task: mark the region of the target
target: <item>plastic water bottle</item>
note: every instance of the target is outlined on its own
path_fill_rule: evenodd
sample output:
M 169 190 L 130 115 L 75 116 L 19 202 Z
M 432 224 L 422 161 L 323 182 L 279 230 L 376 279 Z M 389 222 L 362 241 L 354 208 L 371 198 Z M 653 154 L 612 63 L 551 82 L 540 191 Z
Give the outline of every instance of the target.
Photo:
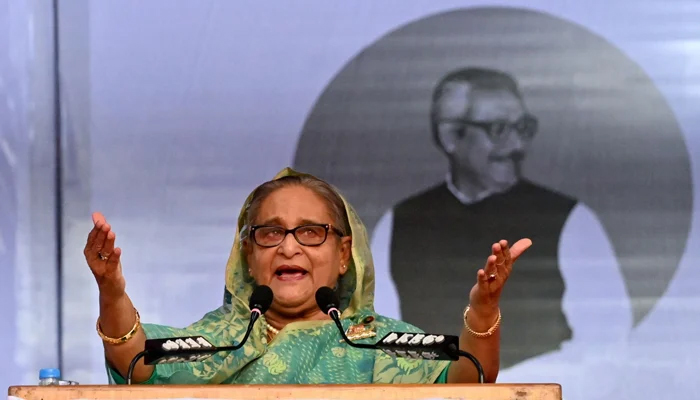
M 61 375 L 60 370 L 55 368 L 48 368 L 39 370 L 39 385 L 43 386 L 60 385 Z
M 55 386 L 74 385 L 78 385 L 78 383 L 73 381 L 62 380 L 60 370 L 55 368 L 49 368 L 45 369 L 41 369 L 39 373 L 39 386 Z

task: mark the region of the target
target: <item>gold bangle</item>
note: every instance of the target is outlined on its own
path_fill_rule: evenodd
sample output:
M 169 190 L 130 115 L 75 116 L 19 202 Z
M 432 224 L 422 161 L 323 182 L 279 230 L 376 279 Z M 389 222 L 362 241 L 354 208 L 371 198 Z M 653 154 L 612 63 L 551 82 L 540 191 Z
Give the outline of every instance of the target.
M 130 331 L 125 335 L 119 338 L 112 338 L 105 335 L 102 331 L 100 325 L 100 318 L 98 317 L 96 328 L 98 334 L 104 342 L 115 345 L 123 344 L 130 340 L 138 331 L 140 324 L 140 316 L 137 310 L 134 309 L 136 317 L 136 321 L 134 325 Z
M 467 322 L 467 314 L 470 309 L 470 306 L 467 306 L 464 311 L 463 317 L 464 321 L 464 326 L 469 334 L 475 337 L 480 338 L 485 338 L 491 336 L 497 330 L 500 325 L 501 321 L 501 313 L 499 308 L 498 312 L 498 316 L 496 321 L 492 327 L 485 332 L 476 332 L 470 328 Z

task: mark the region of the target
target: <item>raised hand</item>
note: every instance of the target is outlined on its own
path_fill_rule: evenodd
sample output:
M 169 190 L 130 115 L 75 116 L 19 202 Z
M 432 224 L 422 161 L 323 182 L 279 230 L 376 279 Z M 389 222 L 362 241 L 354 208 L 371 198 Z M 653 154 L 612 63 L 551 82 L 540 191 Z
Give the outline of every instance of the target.
M 532 245 L 531 239 L 521 239 L 510 248 L 506 239 L 492 245 L 492 253 L 487 259 L 485 267 L 477 272 L 477 282 L 470 291 L 470 305 L 473 312 L 486 316 L 497 314 L 497 310 L 499 305 L 499 300 L 504 286 L 512 271 L 514 262 Z
M 116 234 L 112 231 L 104 216 L 100 212 L 95 212 L 92 216 L 94 226 L 88 236 L 86 245 L 84 251 L 85 258 L 97 282 L 101 294 L 112 295 L 117 296 L 123 294 L 125 290 L 125 281 L 122 272 L 120 260 L 121 253 L 121 249 L 114 246 L 116 238 Z

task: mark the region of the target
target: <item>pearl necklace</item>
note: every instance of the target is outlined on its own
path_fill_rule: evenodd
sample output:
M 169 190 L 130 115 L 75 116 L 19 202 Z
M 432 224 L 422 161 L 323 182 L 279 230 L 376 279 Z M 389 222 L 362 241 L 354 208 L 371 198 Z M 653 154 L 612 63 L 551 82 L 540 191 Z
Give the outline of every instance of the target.
M 274 335 L 275 335 L 279 334 L 279 330 L 270 325 L 269 323 L 265 322 L 266 329 L 271 333 Z

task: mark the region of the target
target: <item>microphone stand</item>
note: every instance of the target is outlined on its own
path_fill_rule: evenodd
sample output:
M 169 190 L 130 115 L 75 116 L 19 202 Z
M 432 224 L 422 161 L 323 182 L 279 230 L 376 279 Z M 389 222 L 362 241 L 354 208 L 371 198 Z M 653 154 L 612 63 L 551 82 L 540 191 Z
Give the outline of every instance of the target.
M 255 323 L 262 313 L 257 309 L 253 309 L 251 315 L 250 321 L 245 334 L 239 344 L 231 346 L 206 348 L 198 351 L 187 351 L 187 353 L 209 354 L 213 354 L 224 351 L 234 351 L 240 349 L 246 342 L 250 334 Z M 132 384 L 132 378 L 135 367 L 138 361 L 143 357 L 152 354 L 153 349 L 147 349 L 138 353 L 132 360 L 129 366 L 126 381 L 128 386 Z M 176 355 L 178 351 L 171 351 L 161 350 L 155 354 L 161 354 L 159 353 L 170 355 Z M 171 339 L 177 339 L 176 337 Z
M 482 384 L 484 383 L 484 375 L 483 368 L 481 364 L 475 356 L 468 352 L 459 349 L 452 345 L 449 347 L 458 354 L 458 355 L 469 359 L 477 369 L 479 383 Z
M 146 356 L 150 352 L 148 350 L 144 350 L 140 352 L 131 360 L 128 370 L 127 376 L 126 380 L 128 386 L 132 384 L 132 378 L 135 367 L 137 363 L 142 357 Z
M 341 322 L 339 318 L 339 313 L 337 309 L 332 308 L 328 311 L 328 315 L 332 318 L 339 330 L 343 339 L 349 346 L 357 348 L 370 349 L 377 350 L 376 345 L 356 343 L 352 342 L 346 335 Z
M 343 339 L 349 346 L 357 348 L 376 350 L 382 350 L 377 345 L 356 343 L 352 342 L 346 335 L 339 318 L 339 310 L 332 308 L 328 310 L 328 314 L 335 323 Z M 467 358 L 472 362 L 477 370 L 478 376 L 478 380 L 480 384 L 484 384 L 484 376 L 483 367 L 476 357 L 468 352 L 461 350 L 452 343 L 448 347 L 454 360 L 458 360 L 460 356 Z

